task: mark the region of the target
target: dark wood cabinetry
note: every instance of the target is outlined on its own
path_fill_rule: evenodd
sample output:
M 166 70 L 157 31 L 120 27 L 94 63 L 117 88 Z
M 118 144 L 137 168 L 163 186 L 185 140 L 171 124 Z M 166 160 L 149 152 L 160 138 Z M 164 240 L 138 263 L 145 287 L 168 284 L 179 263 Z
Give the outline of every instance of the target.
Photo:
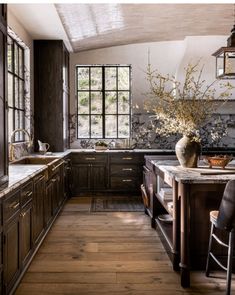
M 142 179 L 142 173 L 143 157 L 141 154 L 127 153 L 118 153 L 110 155 L 110 190 L 116 190 L 122 192 L 139 192 Z
M 33 204 L 33 226 L 32 231 L 33 237 L 33 241 L 36 245 L 38 243 L 43 233 L 44 227 L 44 199 L 46 191 L 45 188 L 45 175 L 41 175 L 37 176 L 34 181 L 34 185 Z
M 52 204 L 53 197 L 55 193 L 54 184 L 53 180 L 51 180 L 47 182 L 46 187 L 46 192 L 44 200 L 44 221 L 46 226 L 48 226 L 50 223 L 53 217 L 53 213 Z
M 3 272 L 4 290 L 7 294 L 14 284 L 20 272 L 20 191 L 8 195 L 6 199 L 3 202 L 3 218 L 4 224 L 3 222 L 4 229 L 3 244 L 3 263 L 4 267 Z
M 13 292 L 17 284 L 22 276 L 23 272 L 28 266 L 32 258 L 53 222 L 61 207 L 65 199 L 66 195 L 64 192 L 64 160 L 59 160 L 49 169 L 40 173 L 23 185 L 4 196 L 0 210 L 0 290 L 1 288 L 1 279 L 3 276 L 3 290 L 0 294 L 9 294 Z
M 65 199 L 70 197 L 71 195 L 71 179 L 72 175 L 71 170 L 71 159 L 68 157 L 64 159 L 64 192 L 65 196 L 64 197 Z
M 71 160 L 72 162 L 72 195 L 76 195 L 84 191 L 88 191 L 92 192 L 97 191 L 103 191 L 107 188 L 108 184 L 107 182 L 108 178 L 108 172 L 107 168 L 108 162 L 108 155 L 104 154 L 85 153 L 83 154 L 72 154 Z
M 29 258 L 33 248 L 32 229 L 33 228 L 32 224 L 33 218 L 32 207 L 33 193 L 33 181 L 29 181 L 21 190 L 20 205 L 21 205 L 20 220 L 20 257 L 22 265 L 22 267 L 24 267 L 28 261 Z
M 20 251 L 22 266 L 24 267 L 28 261 L 29 258 L 32 251 L 33 246 L 32 239 L 32 215 L 33 217 L 32 210 L 32 200 L 28 203 L 22 208 L 20 216 L 20 235 L 21 251 Z
M 140 193 L 140 187 L 143 181 L 143 173 L 144 155 L 147 153 L 141 152 L 96 152 L 92 153 L 87 152 L 87 153 L 71 153 L 72 196 L 76 196 L 84 192 L 103 192 L 124 193 L 133 194 Z M 151 150 L 148 154 L 152 154 Z
M 7 133 L 7 4 L 0 4 L 0 186 L 8 181 L 8 149 L 7 144 L 8 146 Z
M 34 43 L 34 73 L 35 77 L 34 88 L 35 109 L 34 107 L 35 125 L 35 140 L 39 139 L 50 144 L 50 150 L 56 152 L 65 150 L 68 146 L 68 119 L 69 83 L 69 54 L 64 45 L 62 40 L 36 40 Z

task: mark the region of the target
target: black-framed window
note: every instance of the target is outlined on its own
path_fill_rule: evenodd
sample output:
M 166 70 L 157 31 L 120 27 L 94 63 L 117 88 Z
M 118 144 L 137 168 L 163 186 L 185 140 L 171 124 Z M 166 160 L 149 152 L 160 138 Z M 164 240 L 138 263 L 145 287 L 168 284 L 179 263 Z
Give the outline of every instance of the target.
M 21 128 L 25 128 L 25 84 L 24 69 L 25 65 L 24 54 L 24 48 L 17 43 L 18 42 L 8 35 L 8 126 L 9 140 L 10 142 L 10 137 L 13 130 Z M 14 142 L 19 142 L 24 141 L 24 132 L 17 132 L 15 135 Z
M 131 106 L 131 67 L 128 65 L 85 65 L 76 67 L 77 87 L 77 138 L 81 139 L 88 138 L 92 138 L 96 139 L 101 138 L 130 138 Z

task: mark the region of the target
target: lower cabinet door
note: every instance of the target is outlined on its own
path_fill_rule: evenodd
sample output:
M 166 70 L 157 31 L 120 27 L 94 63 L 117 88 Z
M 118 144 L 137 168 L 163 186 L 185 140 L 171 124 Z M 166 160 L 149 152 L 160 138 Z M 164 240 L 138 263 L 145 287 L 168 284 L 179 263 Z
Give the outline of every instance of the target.
M 59 184 L 60 178 L 58 174 L 56 174 L 56 176 L 55 174 L 51 180 L 53 184 L 52 200 L 52 204 L 53 216 L 56 214 L 59 208 L 59 200 L 60 188 Z
M 3 263 L 4 267 L 3 271 L 4 281 L 4 288 L 7 294 L 15 282 L 20 272 L 20 253 L 19 249 L 20 245 L 20 219 L 19 214 L 16 214 L 16 215 L 10 222 L 5 225 L 4 234 L 4 243 L 3 247 L 4 259 Z
M 51 220 L 53 216 L 52 202 L 54 195 L 54 182 L 51 180 L 49 180 L 46 187 L 46 195 L 44 201 L 44 217 L 45 225 L 47 226 L 49 225 Z
M 97 190 L 102 190 L 106 188 L 107 186 L 107 185 L 106 166 L 102 164 L 92 164 L 90 170 L 91 168 L 91 174 L 90 172 L 91 178 L 91 189 L 96 191 Z
M 32 202 L 29 202 L 22 210 L 20 216 L 20 232 L 21 238 L 20 243 L 21 260 L 23 268 L 24 266 L 27 262 L 30 256 L 32 249 Z
M 33 225 L 32 223 L 33 229 L 33 242 L 36 243 L 40 240 L 42 233 L 43 235 L 44 225 L 44 198 L 46 193 L 45 188 L 45 178 L 44 176 L 40 176 L 35 180 L 34 185 L 33 204 Z
M 77 195 L 75 194 L 79 194 L 79 192 L 88 190 L 89 188 L 90 190 L 90 165 L 88 164 L 74 164 L 72 167 L 72 195 L 75 196 Z

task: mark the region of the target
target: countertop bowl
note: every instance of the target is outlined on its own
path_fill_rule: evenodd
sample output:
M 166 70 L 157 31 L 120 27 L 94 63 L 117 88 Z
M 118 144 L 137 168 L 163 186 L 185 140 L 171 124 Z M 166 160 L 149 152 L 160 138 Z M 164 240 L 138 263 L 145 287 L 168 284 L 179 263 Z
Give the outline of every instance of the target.
M 209 156 L 205 157 L 206 160 L 209 165 L 210 168 L 214 167 L 212 166 L 218 167 L 222 167 L 224 169 L 227 164 L 231 161 L 232 161 L 233 157 L 234 156 L 228 155 L 220 155 L 218 156 Z

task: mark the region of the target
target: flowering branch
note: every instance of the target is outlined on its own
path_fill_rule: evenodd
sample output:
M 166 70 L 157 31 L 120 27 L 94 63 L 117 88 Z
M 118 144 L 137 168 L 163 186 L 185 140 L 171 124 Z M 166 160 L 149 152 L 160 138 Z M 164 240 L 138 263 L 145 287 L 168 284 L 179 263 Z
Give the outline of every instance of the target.
M 155 70 L 152 72 L 150 64 L 147 69 L 147 79 L 150 85 L 150 97 L 145 101 L 144 106 L 147 111 L 155 114 L 155 118 L 160 122 L 160 127 L 156 128 L 156 132 L 163 135 L 178 133 L 185 135 L 197 135 L 199 138 L 199 128 L 206 124 L 207 121 L 218 107 L 227 101 L 232 95 L 231 91 L 234 87 L 229 83 L 224 84 L 219 86 L 225 89 L 215 100 L 216 88 L 213 87 L 217 80 L 213 81 L 210 85 L 205 86 L 205 80 L 202 79 L 203 66 L 199 71 L 198 68 L 199 62 L 194 65 L 190 64 L 185 68 L 185 80 L 183 85 L 172 76 L 168 75 L 164 76 Z M 194 76 L 198 73 L 197 77 Z

